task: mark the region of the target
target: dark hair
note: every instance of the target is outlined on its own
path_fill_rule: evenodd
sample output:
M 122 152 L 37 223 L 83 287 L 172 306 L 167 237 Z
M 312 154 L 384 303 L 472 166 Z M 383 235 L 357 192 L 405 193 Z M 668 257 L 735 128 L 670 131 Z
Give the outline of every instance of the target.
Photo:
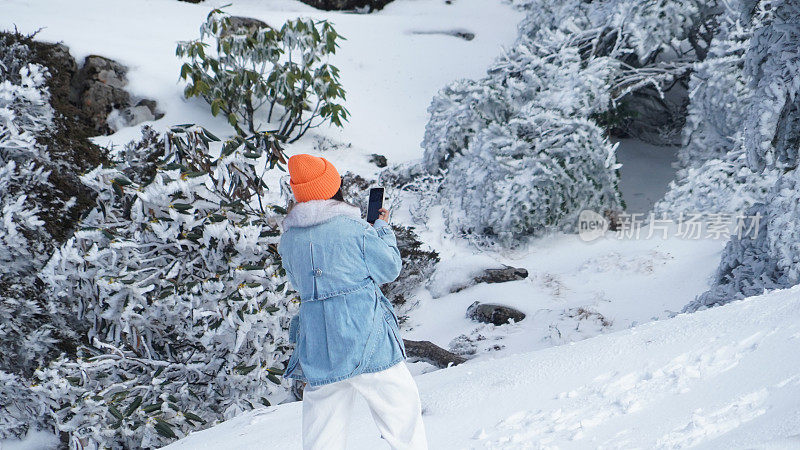
M 342 191 L 341 186 L 337 191 L 331 198 L 332 200 L 336 200 L 344 202 L 343 194 Z

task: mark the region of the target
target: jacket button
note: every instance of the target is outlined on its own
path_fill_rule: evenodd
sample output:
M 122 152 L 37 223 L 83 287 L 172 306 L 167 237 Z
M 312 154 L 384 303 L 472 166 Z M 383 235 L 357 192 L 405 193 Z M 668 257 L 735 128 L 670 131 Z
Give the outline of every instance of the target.
M 316 276 L 318 277 L 322 275 L 322 270 L 320 268 L 316 268 L 314 271 L 314 276 Z

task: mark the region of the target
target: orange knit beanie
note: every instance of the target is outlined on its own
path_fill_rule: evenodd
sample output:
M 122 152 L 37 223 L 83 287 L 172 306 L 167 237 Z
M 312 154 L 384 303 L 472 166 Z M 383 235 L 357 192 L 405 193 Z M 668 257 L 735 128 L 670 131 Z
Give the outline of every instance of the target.
M 340 187 L 342 178 L 332 164 L 324 158 L 305 154 L 298 154 L 290 157 L 288 161 L 288 168 L 290 176 L 290 183 L 294 196 L 298 202 L 305 202 L 311 200 L 327 200 L 334 196 Z

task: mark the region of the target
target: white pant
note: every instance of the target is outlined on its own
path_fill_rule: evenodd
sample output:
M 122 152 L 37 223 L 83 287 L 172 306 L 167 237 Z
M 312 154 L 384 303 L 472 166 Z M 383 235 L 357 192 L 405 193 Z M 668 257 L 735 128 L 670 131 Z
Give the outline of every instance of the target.
M 421 414 L 421 406 L 416 384 L 405 363 L 401 362 L 380 372 L 362 374 L 340 381 L 316 387 L 306 386 L 303 395 L 303 449 L 308 450 L 342 450 L 346 448 L 347 432 L 357 392 L 365 399 L 380 433 L 392 449 L 427 450 L 426 436 Z

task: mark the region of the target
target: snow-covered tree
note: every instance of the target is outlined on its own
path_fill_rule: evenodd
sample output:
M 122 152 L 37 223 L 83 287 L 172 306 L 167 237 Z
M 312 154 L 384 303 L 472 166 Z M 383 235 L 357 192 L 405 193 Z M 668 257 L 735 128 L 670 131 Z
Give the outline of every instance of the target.
M 683 145 L 678 154 L 680 168 L 665 197 L 654 206 L 655 213 L 677 218 L 684 214 L 697 212 L 735 214 L 742 213 L 755 204 L 763 201 L 780 174 L 774 169 L 761 170 L 751 166 L 747 160 L 744 126 L 750 110 L 759 97 L 755 96 L 745 68 L 745 54 L 750 46 L 754 30 L 761 27 L 762 17 L 745 14 L 745 2 L 729 1 L 722 4 L 724 8 L 716 17 L 718 26 L 705 60 L 695 64 L 689 83 L 690 102 L 685 126 L 683 130 Z
M 749 219 L 742 223 L 743 232 L 741 237 L 733 236 L 725 248 L 711 288 L 686 306 L 683 310 L 690 312 L 727 303 L 731 301 L 763 293 L 766 289 L 777 289 L 789 287 L 800 283 L 800 204 L 800 171 L 794 170 L 781 177 L 763 203 L 758 203 L 748 209 L 743 215 Z
M 762 0 L 758 5 L 755 12 L 756 22 L 764 25 L 755 30 L 745 57 L 745 73 L 749 78 L 755 101 L 748 112 L 745 140 L 748 162 L 753 170 L 759 171 L 765 168 L 792 169 L 797 166 L 800 143 L 800 25 L 800 5 L 790 0 Z
M 156 448 L 199 427 L 228 418 L 286 392 L 278 377 L 286 360 L 288 315 L 294 307 L 276 251 L 278 211 L 260 201 L 266 187 L 258 161 L 275 167 L 285 161 L 274 137 L 265 133 L 226 141 L 216 157 L 218 139 L 200 127 L 176 127 L 161 140 L 147 129 L 142 143 L 125 148 L 113 167 L 98 167 L 81 177 L 97 194 L 97 206 L 83 219 L 80 230 L 54 253 L 41 275 L 50 293 L 48 309 L 70 311 L 70 316 L 59 316 L 58 325 L 79 331 L 83 339 L 75 357 L 66 354 L 36 372 L 38 386 L 33 389 L 47 399 L 49 413 L 58 430 L 69 433 L 72 448 Z
M 549 230 L 572 230 L 580 209 L 613 210 L 620 208 L 614 150 L 599 125 L 607 125 L 622 109 L 624 103 L 647 88 L 655 98 L 665 99 L 665 91 L 676 84 L 707 49 L 697 39 L 701 30 L 707 38 L 714 6 L 697 0 L 676 0 L 661 2 L 614 0 L 600 2 L 535 0 L 524 6 L 528 13 L 521 25 L 518 41 L 493 64 L 485 78 L 474 81 L 458 81 L 443 89 L 433 100 L 423 143 L 425 168 L 432 174 L 442 174 L 442 200 L 452 206 L 444 209 L 450 231 L 502 239 L 506 245 Z
M 504 91 L 485 81 L 459 80 L 447 86 L 435 95 L 428 109 L 430 118 L 426 126 L 423 147 L 425 145 L 424 164 L 429 173 L 436 173 L 441 169 L 445 169 L 453 157 L 466 149 L 477 131 L 492 123 L 503 123 L 511 117 L 511 111 L 507 102 L 503 97 Z
M 756 237 L 733 238 L 726 247 L 712 287 L 685 308 L 690 311 L 761 293 L 766 289 L 789 287 L 800 282 L 800 184 L 800 172 L 798 168 L 798 153 L 800 149 L 800 46 L 800 6 L 796 2 L 779 0 L 764 0 L 744 9 L 755 25 L 745 56 L 744 73 L 753 95 L 747 103 L 741 149 L 738 159 L 746 159 L 746 167 L 753 175 L 736 180 L 752 191 L 763 187 L 763 180 L 777 180 L 762 201 L 748 209 L 748 215 L 760 214 L 762 221 Z

